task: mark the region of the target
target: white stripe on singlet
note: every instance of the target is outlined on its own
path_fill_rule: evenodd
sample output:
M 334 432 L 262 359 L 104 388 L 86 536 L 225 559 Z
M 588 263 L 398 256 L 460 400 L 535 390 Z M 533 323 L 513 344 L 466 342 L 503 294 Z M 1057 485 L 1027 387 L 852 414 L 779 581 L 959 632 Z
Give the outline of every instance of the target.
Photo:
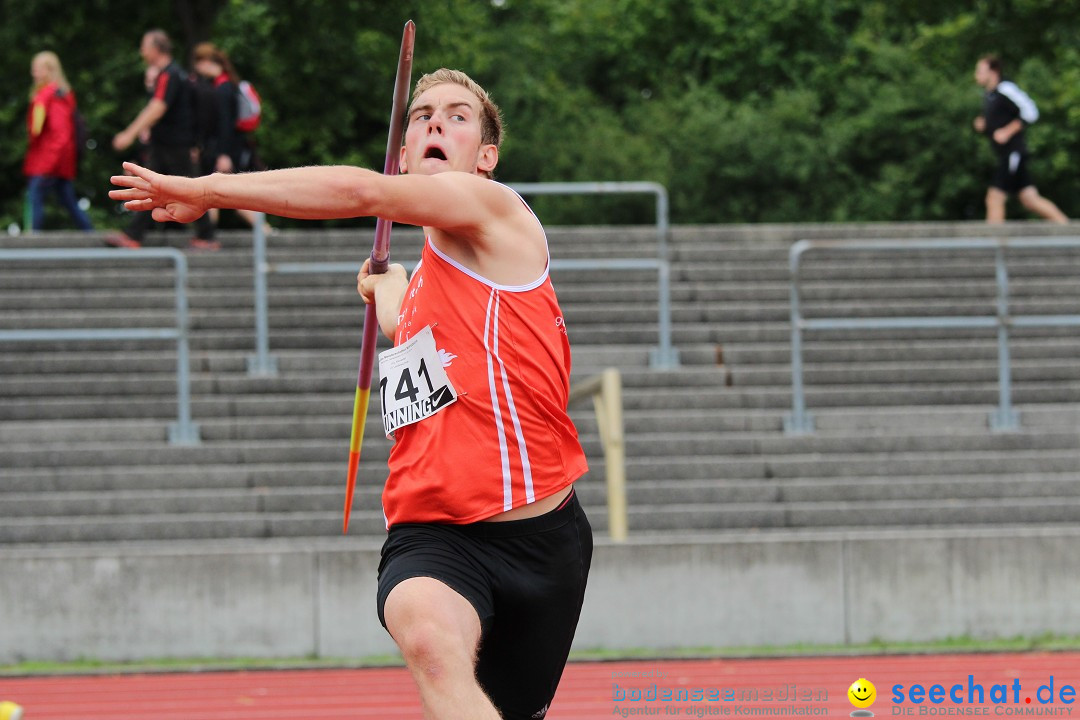
M 494 345 L 495 356 L 499 363 L 503 387 L 509 412 L 517 439 L 518 451 L 522 466 L 526 503 L 532 504 L 535 500 L 531 470 L 528 452 L 518 413 L 517 412 L 505 367 L 499 352 L 497 331 L 500 305 L 500 298 L 496 297 L 495 320 L 496 331 Z
M 516 409 L 505 366 L 499 352 L 499 339 L 498 334 L 500 301 L 499 292 L 493 289 L 490 296 L 485 321 L 485 331 L 484 342 L 487 356 L 488 379 L 495 422 L 499 441 L 503 478 L 504 500 L 504 509 L 508 510 L 513 508 L 512 485 L 512 475 L 509 464 L 509 445 L 501 413 L 502 405 L 499 399 L 495 373 L 495 362 L 497 362 L 507 408 L 511 420 L 522 467 L 526 503 L 531 504 L 535 499 L 530 459 L 519 416 Z
M 506 437 L 501 415 L 501 410 L 495 378 L 494 363 L 495 353 L 489 340 L 489 331 L 497 346 L 497 308 L 498 294 L 498 290 L 492 289 L 485 317 L 484 342 L 487 358 L 487 369 L 489 388 L 499 443 L 503 480 L 504 502 L 504 511 L 512 510 L 512 490 Z

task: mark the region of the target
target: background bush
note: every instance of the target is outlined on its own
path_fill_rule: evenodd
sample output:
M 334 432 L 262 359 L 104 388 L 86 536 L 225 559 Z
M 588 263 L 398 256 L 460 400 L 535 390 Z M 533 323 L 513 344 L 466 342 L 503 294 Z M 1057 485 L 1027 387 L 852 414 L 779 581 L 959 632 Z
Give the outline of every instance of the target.
M 418 23 L 415 75 L 445 65 L 464 69 L 486 86 L 504 109 L 509 129 L 498 177 L 505 181 L 654 180 L 671 191 L 673 223 L 950 220 L 979 218 L 992 158 L 985 141 L 969 129 L 982 95 L 970 76 L 977 56 L 994 51 L 1005 59 L 1008 73 L 1036 100 L 1043 117 L 1028 134 L 1038 186 L 1070 215 L 1080 215 L 1076 161 L 1080 154 L 1080 5 L 1056 0 L 908 0 L 902 3 L 873 0 L 441 0 L 398 3 L 357 0 L 161 0 L 124 4 L 108 0 L 3 0 L 4 23 L 0 27 L 0 123 L 6 131 L 0 149 L 0 228 L 21 220 L 29 60 L 42 48 L 59 52 L 98 143 L 78 180 L 99 226 L 119 226 L 119 215 L 104 193 L 121 160 L 109 143 L 145 103 L 137 47 L 142 31 L 158 25 L 173 35 L 181 61 L 196 42 L 209 38 L 225 48 L 265 98 L 265 120 L 257 136 L 264 159 L 274 167 L 338 162 L 382 168 L 393 75 L 402 25 L 409 16 Z M 536 199 L 535 206 L 550 222 L 649 222 L 653 208 L 638 198 Z

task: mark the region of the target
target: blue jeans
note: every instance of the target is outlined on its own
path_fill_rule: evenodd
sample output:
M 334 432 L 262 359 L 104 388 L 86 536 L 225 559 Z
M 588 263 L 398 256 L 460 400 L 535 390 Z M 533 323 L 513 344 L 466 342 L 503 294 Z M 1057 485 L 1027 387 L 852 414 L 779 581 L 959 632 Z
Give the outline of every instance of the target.
M 79 229 L 88 232 L 93 230 L 90 219 L 82 209 L 78 206 L 73 185 L 70 180 L 49 176 L 31 176 L 28 180 L 27 196 L 31 211 L 31 229 L 37 231 L 43 229 L 44 213 L 44 203 L 46 195 L 53 191 L 61 204 L 68 212 Z

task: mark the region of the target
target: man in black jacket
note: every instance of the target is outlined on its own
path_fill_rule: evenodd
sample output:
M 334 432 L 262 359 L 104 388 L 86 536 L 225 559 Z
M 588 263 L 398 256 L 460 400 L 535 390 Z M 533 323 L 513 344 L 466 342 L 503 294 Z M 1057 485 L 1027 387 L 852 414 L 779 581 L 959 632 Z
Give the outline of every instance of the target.
M 118 151 L 124 151 L 133 144 L 143 130 L 150 130 L 149 166 L 159 172 L 190 177 L 195 176 L 191 153 L 194 143 L 191 89 L 185 73 L 173 58 L 171 41 L 164 31 L 155 29 L 145 33 L 140 44 L 140 54 L 148 67 L 157 67 L 159 71 L 148 103 L 127 128 L 115 135 L 112 145 Z M 137 248 L 142 246 L 145 234 L 153 222 L 150 212 L 137 212 L 124 232 L 109 236 L 105 242 L 116 247 Z M 213 239 L 214 227 L 207 215 L 196 219 L 196 237 L 190 241 L 193 249 L 217 249 L 218 245 Z

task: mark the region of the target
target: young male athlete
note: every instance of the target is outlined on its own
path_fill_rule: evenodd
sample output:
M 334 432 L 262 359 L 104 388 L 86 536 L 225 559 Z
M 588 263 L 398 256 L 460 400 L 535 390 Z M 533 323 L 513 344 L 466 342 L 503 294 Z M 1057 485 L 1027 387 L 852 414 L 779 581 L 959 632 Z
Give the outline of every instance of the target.
M 461 72 L 443 69 L 419 79 L 409 111 L 398 177 L 352 167 L 312 167 L 196 178 L 165 176 L 128 164 L 131 176 L 114 176 L 112 196 L 134 210 L 152 210 L 156 220 L 190 221 L 212 207 L 253 210 L 306 219 L 372 216 L 424 227 L 426 238 L 420 262 L 409 280 L 400 264 L 381 275 L 369 275 L 366 262 L 357 279 L 364 302 L 374 302 L 381 328 L 396 344 L 380 361 L 385 424 L 395 435 L 382 502 L 389 529 L 379 569 L 378 616 L 397 643 L 418 686 L 427 718 L 513 719 L 544 718 L 555 693 L 577 625 L 592 555 L 592 532 L 571 486 L 586 470 L 585 458 L 567 413 L 570 355 L 565 323 L 548 276 L 548 248 L 543 228 L 518 194 L 489 178 L 498 161 L 502 130 L 499 111 L 483 89 Z M 439 391 L 439 402 L 414 402 L 429 391 Z
M 1003 79 L 1000 59 L 989 54 L 979 59 L 974 70 L 974 81 L 985 90 L 982 113 L 972 122 L 975 131 L 988 137 L 997 159 L 997 165 L 986 195 L 987 223 L 1001 223 L 1005 221 L 1007 199 L 1010 194 L 1017 194 L 1024 207 L 1055 223 L 1067 223 L 1068 219 L 1054 203 L 1040 194 L 1033 182 L 1029 169 L 1029 155 L 1024 137 L 1024 129 L 1038 119 L 1039 113 L 1032 99 L 1013 82 Z

